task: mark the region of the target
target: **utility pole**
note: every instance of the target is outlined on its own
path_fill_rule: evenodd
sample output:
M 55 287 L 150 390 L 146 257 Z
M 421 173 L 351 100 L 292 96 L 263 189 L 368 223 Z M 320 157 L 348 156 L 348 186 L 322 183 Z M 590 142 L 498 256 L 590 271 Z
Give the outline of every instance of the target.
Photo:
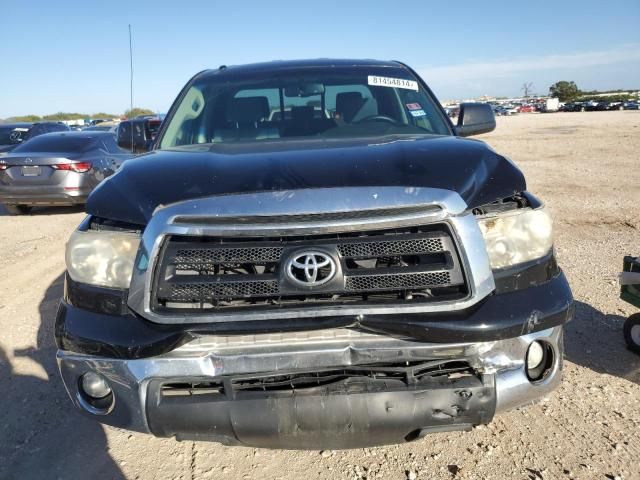
M 130 64 L 130 113 L 133 109 L 133 69 L 132 46 L 132 31 L 131 24 L 128 25 L 129 33 L 129 42 Z
M 129 42 L 130 64 L 130 105 L 129 116 L 132 114 L 133 110 L 133 68 L 132 45 L 132 31 L 131 24 L 128 25 L 129 33 Z M 131 152 L 134 153 L 134 132 L 133 125 L 134 124 L 130 123 L 131 137 Z M 131 120 L 129 117 L 127 120 Z
M 534 86 L 532 82 L 526 82 L 528 83 L 524 83 L 521 89 L 523 91 L 525 99 L 526 98 L 527 98 L 532 94 L 533 90 L 533 86 Z

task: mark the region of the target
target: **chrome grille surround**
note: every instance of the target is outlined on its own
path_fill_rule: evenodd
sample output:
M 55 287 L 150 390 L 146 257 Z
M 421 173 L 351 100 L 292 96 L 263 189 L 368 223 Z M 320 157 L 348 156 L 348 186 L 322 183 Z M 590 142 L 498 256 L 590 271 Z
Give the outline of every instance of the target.
M 467 308 L 476 303 L 493 291 L 494 283 L 483 239 L 475 218 L 459 195 L 449 190 L 409 187 L 347 187 L 229 195 L 185 201 L 157 209 L 144 232 L 133 275 L 128 298 L 130 308 L 148 320 L 166 324 L 269 320 L 275 318 L 309 318 L 342 315 L 357 318 L 361 315 L 411 313 L 449 311 Z M 331 233 L 361 232 L 391 228 L 428 225 L 434 223 L 447 223 L 456 244 L 470 293 L 466 298 L 425 304 L 395 304 L 355 306 L 343 305 L 329 305 L 306 309 L 286 306 L 275 311 L 212 312 L 159 314 L 151 309 L 152 280 L 162 242 L 167 235 L 202 237 L 244 237 L 318 235 Z M 381 248 L 393 249 L 395 245 L 391 242 Z M 381 215 L 380 211 L 393 212 L 393 216 Z M 324 220 L 316 220 L 319 213 Z
M 456 248 L 446 225 L 439 223 L 430 226 L 387 230 L 346 235 L 334 234 L 330 235 L 252 239 L 208 237 L 197 238 L 175 235 L 167 236 L 159 254 L 152 293 L 152 306 L 157 313 L 167 314 L 171 310 L 185 309 L 215 311 L 234 308 L 269 308 L 284 302 L 309 307 L 315 302 L 338 304 L 344 303 L 367 302 L 371 304 L 387 301 L 412 298 L 415 292 L 423 302 L 427 296 L 433 301 L 443 301 L 442 295 L 460 298 L 466 294 L 466 284 Z M 324 256 L 333 262 L 333 274 L 319 285 L 311 286 L 297 278 L 290 278 L 292 260 L 311 251 Z

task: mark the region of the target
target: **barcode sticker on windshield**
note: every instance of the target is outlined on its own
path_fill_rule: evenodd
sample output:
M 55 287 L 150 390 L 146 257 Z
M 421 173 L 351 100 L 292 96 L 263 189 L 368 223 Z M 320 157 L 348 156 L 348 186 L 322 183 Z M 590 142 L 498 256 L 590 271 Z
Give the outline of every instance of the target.
M 419 90 L 418 84 L 416 81 L 399 78 L 386 77 L 376 76 L 368 76 L 368 85 L 375 86 L 379 86 L 395 88 L 400 88 L 412 90 L 417 91 Z

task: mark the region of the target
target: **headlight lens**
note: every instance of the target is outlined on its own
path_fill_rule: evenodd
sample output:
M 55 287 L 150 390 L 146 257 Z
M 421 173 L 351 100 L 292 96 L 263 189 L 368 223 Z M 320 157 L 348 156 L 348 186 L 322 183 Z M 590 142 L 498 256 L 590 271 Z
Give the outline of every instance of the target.
M 69 275 L 74 281 L 94 285 L 115 288 L 128 288 L 130 284 L 134 263 L 140 240 L 140 236 L 132 233 L 115 232 L 75 231 L 68 242 L 66 250 L 66 264 Z
M 553 245 L 552 222 L 550 217 L 545 208 L 533 209 L 525 208 L 478 219 L 480 228 L 484 237 L 492 268 L 497 269 L 506 267 L 540 258 L 549 253 Z

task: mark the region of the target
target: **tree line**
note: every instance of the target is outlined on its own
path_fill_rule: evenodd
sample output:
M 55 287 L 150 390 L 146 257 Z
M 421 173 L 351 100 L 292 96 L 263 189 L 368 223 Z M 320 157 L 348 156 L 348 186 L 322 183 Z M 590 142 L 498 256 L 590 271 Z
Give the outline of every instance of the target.
M 121 115 L 117 114 L 101 112 L 92 114 L 69 112 L 59 112 L 42 116 L 31 114 L 11 117 L 4 120 L 7 122 L 27 122 L 50 121 L 76 120 L 91 119 L 104 119 L 119 118 L 123 117 L 128 118 L 133 118 L 140 115 L 152 115 L 156 112 L 146 108 L 134 107 L 133 109 L 127 110 Z
M 601 92 L 610 94 L 606 96 L 597 96 L 600 92 L 596 91 L 581 91 L 574 81 L 559 81 L 550 86 L 549 91 L 550 96 L 557 98 L 562 102 L 570 102 L 578 100 L 588 100 L 592 98 L 597 99 L 599 101 L 609 101 L 616 102 L 627 101 L 635 97 L 620 90 L 615 90 L 608 92 Z

